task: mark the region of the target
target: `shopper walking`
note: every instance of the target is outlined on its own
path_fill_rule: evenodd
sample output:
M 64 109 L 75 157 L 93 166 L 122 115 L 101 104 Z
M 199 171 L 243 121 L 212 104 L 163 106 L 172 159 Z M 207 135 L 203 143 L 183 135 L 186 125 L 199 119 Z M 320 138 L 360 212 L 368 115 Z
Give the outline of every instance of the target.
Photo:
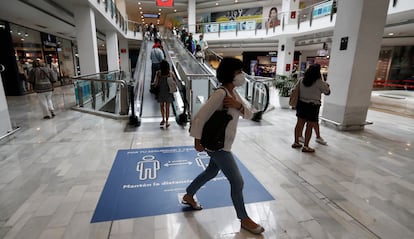
M 295 127 L 294 136 L 294 143 L 292 144 L 292 148 L 302 148 L 302 152 L 316 152 L 313 148 L 309 147 L 309 142 L 312 135 L 312 130 L 318 126 L 319 112 L 321 104 L 321 94 L 329 95 L 330 91 L 329 84 L 321 79 L 320 66 L 319 64 L 311 65 L 305 73 L 302 81 L 300 81 L 299 100 L 296 109 L 297 122 Z M 303 134 L 302 133 L 305 123 L 306 123 L 305 137 L 304 142 L 303 148 L 299 141 L 299 137 Z
M 160 110 L 162 118 L 162 121 L 160 122 L 160 126 L 164 126 L 164 123 L 167 129 L 170 126 L 169 121 L 170 109 L 170 105 L 173 101 L 173 94 L 177 89 L 177 80 L 174 74 L 170 69 L 170 65 L 167 61 L 163 60 L 160 65 L 160 70 L 156 74 L 154 83 L 154 87 L 159 89 L 158 93 L 157 100 L 160 104 Z
M 29 81 L 33 86 L 34 91 L 37 93 L 42 110 L 43 111 L 44 119 L 49 119 L 55 116 L 53 103 L 52 100 L 53 84 L 57 79 L 54 78 L 54 74 L 52 72 L 48 67 L 42 66 L 39 60 L 33 61 L 33 68 L 29 74 Z
M 214 92 L 195 116 L 191 124 L 190 135 L 195 138 L 194 145 L 197 152 L 206 151 L 210 158 L 209 164 L 205 170 L 195 178 L 187 188 L 184 196 L 182 202 L 197 210 L 202 210 L 201 205 L 194 200 L 194 196 L 199 189 L 206 183 L 217 175 L 220 169 L 229 181 L 231 188 L 231 197 L 237 216 L 241 221 L 241 227 L 255 234 L 259 234 L 263 232 L 264 228 L 252 220 L 247 214 L 244 203 L 243 190 L 243 179 L 232 153 L 231 148 L 234 141 L 239 117 L 252 118 L 253 112 L 243 104 L 241 99 L 233 88 L 243 85 L 246 80 L 242 71 L 243 64 L 240 60 L 233 58 L 223 58 L 217 70 L 217 79 L 222 85 L 223 89 L 219 89 Z M 215 111 L 224 107 L 228 108 L 228 113 L 233 117 L 226 129 L 224 144 L 224 148 L 220 150 L 214 151 L 204 148 L 200 141 L 204 124 Z

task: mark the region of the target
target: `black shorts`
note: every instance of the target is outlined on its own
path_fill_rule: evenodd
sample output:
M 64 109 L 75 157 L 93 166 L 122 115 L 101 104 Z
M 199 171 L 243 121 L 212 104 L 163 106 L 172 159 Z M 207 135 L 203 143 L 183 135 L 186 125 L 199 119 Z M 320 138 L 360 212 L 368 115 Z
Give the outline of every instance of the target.
M 318 122 L 319 118 L 319 116 L 320 104 L 309 103 L 303 102 L 299 100 L 296 109 L 297 110 L 296 115 L 297 117 L 305 119 L 307 121 L 314 122 Z

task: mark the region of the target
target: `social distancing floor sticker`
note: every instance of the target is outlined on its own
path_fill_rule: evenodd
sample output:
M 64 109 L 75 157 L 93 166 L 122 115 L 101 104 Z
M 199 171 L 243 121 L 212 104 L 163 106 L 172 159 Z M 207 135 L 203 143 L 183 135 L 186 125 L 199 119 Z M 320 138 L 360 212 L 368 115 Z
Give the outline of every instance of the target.
M 193 146 L 180 146 L 178 147 L 146 148 L 142 149 L 119 150 L 116 157 L 91 221 L 92 223 L 167 214 L 186 211 L 190 208 L 180 203 L 186 188 L 197 175 L 207 167 L 210 157 L 204 152 L 197 152 Z M 216 177 L 207 183 L 195 195 L 204 209 L 232 206 L 230 195 L 230 184 L 221 171 Z M 244 180 L 244 194 L 245 204 L 250 203 L 275 200 L 238 159 L 235 154 L 234 155 Z

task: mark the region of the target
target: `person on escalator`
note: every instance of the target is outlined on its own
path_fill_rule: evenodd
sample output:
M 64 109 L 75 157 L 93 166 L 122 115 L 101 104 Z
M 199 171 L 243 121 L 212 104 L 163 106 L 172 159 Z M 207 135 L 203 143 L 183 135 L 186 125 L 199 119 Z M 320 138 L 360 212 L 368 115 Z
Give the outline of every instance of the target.
M 157 38 L 157 39 L 154 40 L 154 44 L 151 50 L 150 54 L 151 62 L 152 62 L 151 69 L 151 85 L 150 92 L 157 95 L 157 89 L 153 87 L 154 85 L 155 76 L 156 72 L 160 69 L 161 63 L 165 58 L 164 52 L 162 49 L 161 40 Z
M 177 91 L 177 80 L 174 74 L 170 69 L 170 65 L 167 61 L 163 60 L 160 64 L 160 69 L 161 70 L 157 71 L 153 85 L 159 89 L 157 97 L 157 100 L 160 104 L 160 110 L 162 118 L 162 122 L 161 120 L 160 125 L 162 127 L 165 125 L 167 129 L 170 125 L 168 121 L 170 113 L 170 104 L 174 101 L 174 97 L 173 93 Z

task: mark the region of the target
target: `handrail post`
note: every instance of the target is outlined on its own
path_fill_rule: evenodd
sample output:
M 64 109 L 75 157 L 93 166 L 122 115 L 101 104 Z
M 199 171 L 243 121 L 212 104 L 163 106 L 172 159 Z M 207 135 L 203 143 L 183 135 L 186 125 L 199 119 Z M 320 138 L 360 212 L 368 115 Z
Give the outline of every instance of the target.
M 134 126 L 136 127 L 140 126 L 140 122 L 137 117 L 135 111 L 135 104 L 134 85 L 130 82 L 127 87 L 123 87 L 129 89 L 129 96 L 131 111 L 131 115 L 129 118 L 129 124 Z

